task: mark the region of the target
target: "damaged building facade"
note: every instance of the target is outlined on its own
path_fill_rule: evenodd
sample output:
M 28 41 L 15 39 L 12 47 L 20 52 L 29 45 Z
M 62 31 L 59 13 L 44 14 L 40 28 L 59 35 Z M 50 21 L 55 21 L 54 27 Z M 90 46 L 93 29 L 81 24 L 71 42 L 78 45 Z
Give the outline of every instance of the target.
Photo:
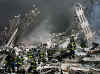
M 32 31 L 34 30 L 33 27 L 34 24 L 40 24 L 40 11 L 33 5 L 34 6 L 33 9 L 27 12 L 22 15 L 15 16 L 11 21 L 10 19 L 10 25 L 9 23 L 10 28 L 8 29 L 5 28 L 5 33 L 4 34 L 5 38 L 7 34 L 7 42 L 4 42 L 4 43 L 0 49 L 0 54 L 2 55 L 4 55 L 0 57 L 1 61 L 0 62 L 0 72 L 3 73 L 10 74 L 8 73 L 23 74 L 99 74 L 100 72 L 99 66 L 97 65 L 100 65 L 100 56 L 96 54 L 92 54 L 91 52 L 92 48 L 93 50 L 97 49 L 100 50 L 99 45 L 97 42 L 96 47 L 93 47 L 92 44 L 95 40 L 95 38 L 92 30 L 88 21 L 87 15 L 88 17 L 89 15 L 85 12 L 89 11 L 89 6 L 90 8 L 92 4 L 95 4 L 95 0 L 91 0 L 87 1 L 85 0 L 81 1 L 76 0 L 79 2 L 73 3 L 72 4 L 73 18 L 71 28 L 70 35 L 65 31 L 66 32 L 56 33 L 50 33 L 50 35 L 47 41 L 42 42 L 42 41 L 35 43 L 35 42 L 33 43 L 29 42 L 30 41 L 22 42 L 26 39 L 23 39 L 24 35 L 26 38 L 28 34 L 29 35 L 30 32 L 28 31 Z M 82 44 L 86 44 L 88 46 L 84 47 L 81 46 L 82 38 L 84 41 Z M 5 40 L 6 39 L 2 36 L 4 35 L 0 33 L 2 37 L 1 36 L 1 41 Z M 31 47 L 30 44 L 30 43 L 31 43 Z M 79 43 L 78 41 L 79 39 Z

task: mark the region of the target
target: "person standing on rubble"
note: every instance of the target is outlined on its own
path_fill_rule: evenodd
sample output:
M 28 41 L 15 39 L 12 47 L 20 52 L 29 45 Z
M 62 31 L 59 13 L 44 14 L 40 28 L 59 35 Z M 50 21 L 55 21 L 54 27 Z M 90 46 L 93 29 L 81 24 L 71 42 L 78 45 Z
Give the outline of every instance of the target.
M 39 53 L 39 62 L 46 62 L 45 58 L 45 54 L 44 51 L 40 50 Z
M 28 70 L 28 74 L 33 74 L 31 73 L 35 74 L 39 74 L 38 73 L 36 70 L 37 67 L 35 59 L 33 59 L 35 58 L 31 59 L 30 66 Z
M 20 52 L 19 56 L 16 57 L 17 67 L 17 73 L 21 73 L 22 71 L 22 69 L 24 58 Z
M 15 50 L 14 52 L 13 48 L 9 48 L 9 52 L 5 52 L 8 53 L 5 55 L 7 55 L 4 61 L 6 71 L 7 69 L 9 73 L 13 71 L 14 71 L 14 67 L 13 64 L 15 60 Z M 6 48 L 6 50 L 7 50 L 7 49 Z
M 68 48 L 70 51 L 69 58 L 72 59 L 70 58 L 75 58 L 75 56 L 76 44 L 74 38 L 74 36 L 71 36 L 70 42 Z

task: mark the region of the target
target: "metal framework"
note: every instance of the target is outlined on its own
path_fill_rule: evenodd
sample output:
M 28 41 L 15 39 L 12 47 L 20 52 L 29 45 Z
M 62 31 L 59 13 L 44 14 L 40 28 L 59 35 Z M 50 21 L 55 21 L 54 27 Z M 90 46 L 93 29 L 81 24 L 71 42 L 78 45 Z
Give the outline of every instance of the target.
M 92 31 L 90 27 L 90 25 L 87 19 L 84 14 L 84 10 L 82 5 L 80 3 L 76 3 L 74 6 L 74 10 L 75 14 L 74 15 L 78 16 L 74 18 L 78 18 L 77 19 L 79 23 L 80 28 L 81 26 L 81 32 L 83 32 L 85 36 L 86 41 L 87 39 L 88 45 L 89 46 L 92 44 L 93 40 L 94 40 Z

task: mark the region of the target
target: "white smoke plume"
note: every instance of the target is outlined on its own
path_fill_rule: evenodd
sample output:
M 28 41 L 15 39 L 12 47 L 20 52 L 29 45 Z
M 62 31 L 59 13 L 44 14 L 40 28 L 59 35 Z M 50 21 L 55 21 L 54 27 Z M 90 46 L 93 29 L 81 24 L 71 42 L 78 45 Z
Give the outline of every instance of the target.
M 52 25 L 50 23 L 50 17 L 49 17 L 45 19 L 44 19 L 37 28 L 35 28 L 33 32 L 31 32 L 29 36 L 28 35 L 26 39 L 26 36 L 23 41 L 27 40 L 34 43 L 35 42 L 44 42 L 48 40 L 49 38 L 52 27 Z
M 96 35 L 95 36 L 96 39 L 99 44 L 100 42 L 100 1 L 98 0 L 98 2 L 97 0 L 93 6 L 93 9 L 91 13 L 91 18 L 90 16 L 91 23 Z

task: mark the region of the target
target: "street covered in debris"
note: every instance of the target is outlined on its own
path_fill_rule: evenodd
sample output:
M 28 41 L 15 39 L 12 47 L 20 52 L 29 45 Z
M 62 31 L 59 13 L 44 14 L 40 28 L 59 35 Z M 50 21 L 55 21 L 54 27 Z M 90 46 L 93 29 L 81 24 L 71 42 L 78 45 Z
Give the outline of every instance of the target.
M 24 40 L 22 41 L 18 40 L 18 38 L 20 34 L 24 35 L 23 31 L 27 30 L 26 29 L 31 23 L 37 24 L 39 20 L 37 20 L 37 19 L 41 13 L 38 8 L 35 8 L 34 8 L 27 13 L 26 12 L 23 16 L 21 15 L 16 16 L 10 21 L 11 23 L 9 24 L 17 24 L 11 28 L 10 29 L 8 37 L 8 40 L 3 42 L 3 44 L 0 48 L 0 74 L 100 74 L 100 45 L 98 41 L 99 40 L 95 38 L 95 35 L 92 30 L 85 14 L 84 8 L 81 3 L 74 3 L 73 6 L 73 11 L 74 17 L 72 22 L 73 22 L 70 34 L 68 36 L 68 32 L 54 33 L 50 33 L 46 35 L 48 35 L 46 38 L 46 39 L 43 37 L 44 38 L 39 37 L 37 42 L 33 41 L 23 41 L 26 40 L 21 37 Z M 35 23 L 32 20 L 34 16 L 35 22 Z M 42 39 L 46 40 L 44 41 L 42 41 Z M 77 27 L 77 30 L 74 28 Z M 20 22 L 21 19 L 21 24 Z M 78 26 L 75 25 L 77 24 Z M 33 6 L 35 7 L 35 5 Z M 26 27 L 25 25 L 26 23 Z M 38 34 L 40 34 L 41 32 Z

